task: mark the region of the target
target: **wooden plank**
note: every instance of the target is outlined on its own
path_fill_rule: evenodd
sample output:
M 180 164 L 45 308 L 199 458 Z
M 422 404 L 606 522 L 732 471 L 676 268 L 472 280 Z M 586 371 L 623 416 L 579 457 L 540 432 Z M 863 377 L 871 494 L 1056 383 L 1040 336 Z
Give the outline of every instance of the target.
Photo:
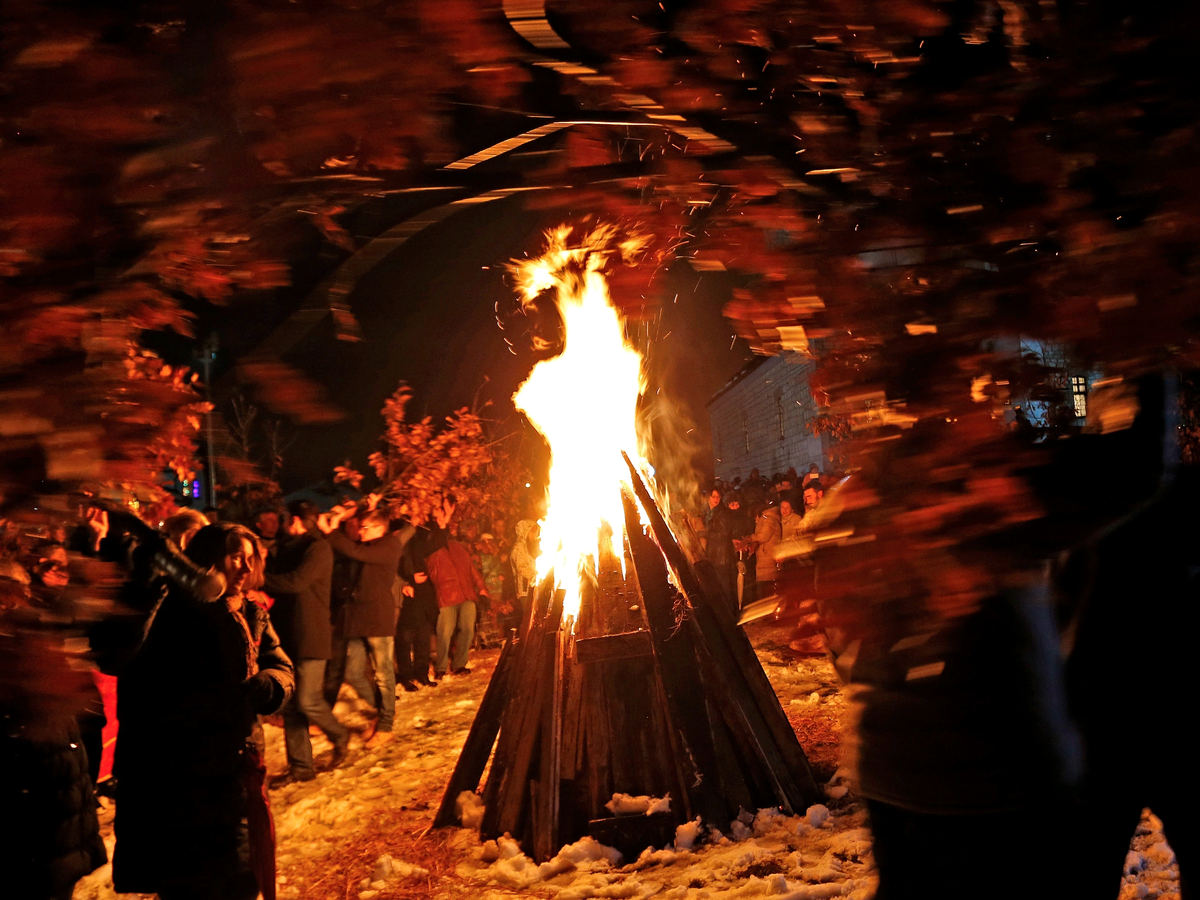
M 578 639 L 575 644 L 576 656 L 579 663 L 584 664 L 606 661 L 649 657 L 653 655 L 653 647 L 650 632 L 645 630 L 603 635 L 596 637 Z
M 622 852 L 626 863 L 633 862 L 644 848 L 652 846 L 662 848 L 673 841 L 677 824 L 676 818 L 668 813 L 656 813 L 652 815 L 631 815 L 593 819 L 588 824 L 588 833 L 600 843 L 614 847 Z
M 725 804 L 719 792 L 718 764 L 708 725 L 703 686 L 697 678 L 697 660 L 690 631 L 677 628 L 674 607 L 674 592 L 667 579 L 667 570 L 662 554 L 651 540 L 643 534 L 638 513 L 632 501 L 625 497 L 627 535 L 646 622 L 651 633 L 657 674 L 668 702 L 668 714 L 684 751 L 678 757 L 680 766 L 688 766 L 690 770 L 682 773 L 680 780 L 686 787 L 692 812 L 712 821 L 720 821 L 725 814 Z
M 549 681 L 549 689 L 545 691 L 545 704 L 542 709 L 542 742 L 540 764 L 539 788 L 533 834 L 533 857 L 538 863 L 552 859 L 561 845 L 559 823 L 560 777 L 563 722 L 563 705 L 565 640 L 562 628 L 556 628 L 553 633 L 546 634 L 543 638 L 548 656 L 546 674 Z
M 694 571 L 656 506 L 636 468 L 626 455 L 634 490 L 645 511 L 655 540 L 693 609 L 699 632 L 698 644 L 706 645 L 707 655 L 728 686 L 729 699 L 736 705 L 738 714 L 756 736 L 758 755 L 769 768 L 779 794 L 780 804 L 787 809 L 800 811 L 823 797 L 814 780 L 807 760 L 749 641 L 724 604 L 708 602 Z
M 457 797 L 463 791 L 476 791 L 500 729 L 501 720 L 510 695 L 509 684 L 514 662 L 519 654 L 514 650 L 515 643 L 511 635 L 503 647 L 462 749 L 433 823 L 434 827 L 444 827 L 458 824 Z
M 585 684 L 587 688 L 582 711 L 586 722 L 585 747 L 587 775 L 587 792 L 590 802 L 589 817 L 598 817 L 603 814 L 604 806 L 612 797 L 610 734 L 608 730 L 607 697 L 607 687 L 603 679 L 589 671 Z
M 493 839 L 508 831 L 515 836 L 522 819 L 533 752 L 540 728 L 539 718 L 545 679 L 541 677 L 542 637 L 551 623 L 548 615 L 540 614 L 531 618 L 527 633 L 519 643 L 520 653 L 514 668 L 511 696 L 503 717 L 495 757 L 484 795 L 485 811 L 480 834 L 484 839 Z M 544 581 L 532 607 L 541 614 L 552 604 L 553 581 L 549 578 Z M 521 770 L 514 776 L 514 769 Z

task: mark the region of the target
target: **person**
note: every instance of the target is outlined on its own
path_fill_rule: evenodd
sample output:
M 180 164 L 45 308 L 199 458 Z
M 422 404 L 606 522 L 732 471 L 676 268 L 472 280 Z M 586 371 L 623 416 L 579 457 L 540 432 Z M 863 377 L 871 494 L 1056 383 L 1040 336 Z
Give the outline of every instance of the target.
M 784 499 L 779 503 L 780 525 L 781 532 L 780 541 L 794 540 L 800 536 L 803 518 L 793 510 L 793 502 L 789 499 Z
M 135 569 L 125 598 L 148 614 L 138 645 L 121 655 L 101 654 L 101 658 L 130 660 L 117 673 L 121 737 L 116 750 L 117 793 L 113 885 L 119 893 L 156 893 L 164 900 L 253 900 L 259 892 L 274 900 L 274 832 L 264 788 L 263 742 L 256 716 L 276 713 L 292 693 L 293 670 L 265 610 L 246 600 L 255 535 L 239 524 L 221 523 L 203 527 L 190 541 L 185 555 L 200 578 L 150 578 Z
M 821 481 L 821 474 L 818 465 L 814 463 L 810 465 L 808 472 L 804 476 L 800 486 L 802 490 L 807 487 L 810 482 L 814 480 Z
M 274 507 L 266 507 L 257 512 L 253 523 L 255 532 L 269 555 L 273 554 L 275 547 L 280 525 L 280 514 Z
M 430 679 L 430 645 L 434 635 L 439 613 L 435 588 L 425 568 L 427 532 L 423 530 L 406 546 L 401 565 L 404 598 L 397 629 L 397 678 L 406 691 L 415 691 L 419 684 L 430 688 L 438 683 Z
M 522 614 L 522 621 L 530 605 L 530 597 L 536 586 L 537 569 L 536 565 L 537 555 L 536 544 L 539 528 L 537 520 L 525 519 L 517 522 L 515 529 L 515 537 L 510 558 L 516 585 L 516 591 Z
M 736 584 L 736 557 L 734 546 L 735 515 L 724 501 L 721 489 L 714 488 L 709 495 L 709 509 L 705 555 L 712 565 L 718 581 L 730 601 L 736 606 L 737 593 Z
M 35 548 L 30 595 L 33 605 L 43 617 L 45 624 L 55 623 L 55 629 L 65 635 L 74 630 L 77 624 L 78 605 L 68 589 L 70 582 L 69 558 L 66 548 L 61 544 L 52 541 Z M 96 681 L 90 678 L 81 684 L 77 703 L 78 709 L 76 718 L 82 740 L 87 752 L 89 773 L 94 788 L 99 781 L 104 743 L 103 732 L 107 722 L 103 699 Z
M 192 509 L 183 509 L 166 519 L 164 526 L 164 530 L 168 537 L 182 550 L 186 550 L 187 545 L 199 530 L 211 523 L 202 513 Z
M 1078 896 L 1114 897 L 1122 890 L 1122 877 L 1131 839 L 1147 806 L 1160 819 L 1179 868 L 1180 895 L 1186 900 L 1194 895 L 1197 837 L 1195 819 L 1200 783 L 1187 741 L 1154 740 L 1153 749 L 1135 762 L 1130 759 L 1130 715 L 1135 710 L 1139 722 L 1185 722 L 1200 685 L 1191 655 L 1200 619 L 1200 552 L 1200 534 L 1194 513 L 1200 494 L 1200 479 L 1189 465 L 1165 477 L 1159 492 L 1129 515 L 1067 553 L 1059 566 L 1060 609 L 1066 610 L 1067 686 L 1069 701 L 1086 749 L 1086 766 L 1075 819 Z M 1117 659 L 1153 659 L 1153 686 L 1149 690 Z M 1138 497 L 1138 487 L 1123 483 L 1124 496 Z
M 331 622 L 331 655 L 326 668 L 324 694 L 325 700 L 331 708 L 336 705 L 345 675 L 348 643 L 345 634 L 345 612 L 347 603 L 352 599 L 362 565 L 358 560 L 335 554 L 331 586 L 330 616 Z M 341 522 L 340 529 L 351 542 L 358 542 L 360 534 L 360 518 L 352 516 Z M 326 528 L 320 526 L 321 518 L 318 526 L 324 534 Z
M 0 761 L 0 808 L 9 826 L 0 845 L 0 867 L 4 880 L 4 896 L 13 900 L 70 900 L 77 880 L 102 866 L 109 858 L 100 834 L 89 754 L 80 733 L 77 716 L 79 690 L 88 688 L 85 680 L 70 665 L 57 623 L 47 622 L 30 596 L 31 576 L 16 560 L 0 556 Z
M 512 606 L 505 606 L 504 599 L 507 578 L 504 571 L 506 567 L 499 558 L 494 537 L 489 533 L 482 533 L 477 544 L 478 555 L 476 564 L 483 578 L 487 596 L 489 601 L 482 613 L 492 625 L 497 633 L 504 635 L 509 614 L 512 610 Z
M 375 749 L 392 741 L 395 710 L 395 634 L 400 604 L 399 566 L 404 549 L 415 530 L 408 524 L 399 532 L 389 531 L 390 521 L 385 511 L 376 509 L 368 512 L 361 518 L 358 542 L 353 541 L 337 529 L 329 532 L 328 539 L 334 552 L 362 563 L 352 596 L 344 609 L 344 632 L 347 642 L 345 679 L 366 704 L 377 702 L 378 717 L 372 734 L 367 736 L 367 748 Z M 368 652 L 374 669 L 378 698 L 365 676 Z
M 442 679 L 449 671 L 457 675 L 469 674 L 468 657 L 474 637 L 478 598 L 487 596 L 486 586 L 478 569 L 472 564 L 468 550 L 459 542 L 450 538 L 448 527 L 455 505 L 447 500 L 435 513 L 436 528 L 432 532 L 425 564 L 435 587 L 439 609 L 436 636 L 435 679 Z M 453 661 L 450 656 L 452 643 L 454 648 Z
M 824 495 L 824 491 L 821 481 L 813 479 L 803 488 L 803 503 L 804 515 L 806 515 L 819 507 Z
M 318 726 L 333 745 L 331 767 L 336 768 L 345 759 L 349 743 L 349 730 L 338 721 L 323 694 L 326 666 L 331 652 L 332 632 L 330 617 L 330 600 L 334 553 L 317 528 L 318 513 L 314 504 L 301 500 L 288 505 L 289 516 L 275 558 L 269 562 L 265 580 L 265 589 L 274 595 L 273 617 L 285 652 L 291 657 L 295 671 L 295 692 L 283 711 L 288 771 L 273 782 L 273 786 L 313 780 L 315 775 L 309 725 Z
M 756 599 L 762 600 L 775 594 L 775 582 L 778 576 L 778 567 L 775 557 L 775 549 L 781 538 L 780 509 L 775 505 L 763 510 L 756 521 L 752 540 L 756 561 Z

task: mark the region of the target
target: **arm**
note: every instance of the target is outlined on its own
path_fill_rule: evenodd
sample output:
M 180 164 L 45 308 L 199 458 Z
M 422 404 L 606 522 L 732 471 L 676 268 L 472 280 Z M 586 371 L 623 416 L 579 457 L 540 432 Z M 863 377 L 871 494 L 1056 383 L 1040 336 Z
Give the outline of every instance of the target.
M 292 661 L 282 649 L 275 629 L 268 618 L 262 634 L 257 657 L 259 672 L 247 680 L 247 693 L 254 710 L 257 714 L 268 715 L 276 713 L 292 695 L 294 687 L 294 669 Z
M 293 571 L 286 573 L 266 573 L 265 578 L 265 586 L 268 591 L 280 593 L 297 593 L 321 577 L 331 575 L 333 566 L 333 550 L 327 542 L 319 539 L 313 541 L 307 549 L 300 565 Z
M 404 545 L 392 535 L 388 535 L 369 545 L 355 542 L 339 531 L 328 534 L 329 545 L 338 553 L 355 560 L 366 563 L 389 565 L 398 568 Z

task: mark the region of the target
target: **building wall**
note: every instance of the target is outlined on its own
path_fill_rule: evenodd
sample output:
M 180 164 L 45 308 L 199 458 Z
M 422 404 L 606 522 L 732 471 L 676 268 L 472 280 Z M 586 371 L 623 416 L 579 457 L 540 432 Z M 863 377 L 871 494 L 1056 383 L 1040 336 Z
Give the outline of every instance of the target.
M 709 404 L 715 475 L 721 479 L 745 478 L 754 467 L 765 477 L 794 466 L 798 472 L 804 472 L 812 462 L 825 469 L 824 439 L 809 432 L 806 426 L 818 413 L 809 388 L 809 378 L 814 366 L 812 362 L 793 353 L 756 360 L 751 371 L 743 369 Z

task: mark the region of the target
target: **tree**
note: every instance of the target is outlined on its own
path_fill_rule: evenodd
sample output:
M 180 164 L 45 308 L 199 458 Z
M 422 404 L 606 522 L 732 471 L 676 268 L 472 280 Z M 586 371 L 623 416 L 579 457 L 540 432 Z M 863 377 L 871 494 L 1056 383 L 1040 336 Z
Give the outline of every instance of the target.
M 395 393 L 386 402 L 382 412 L 385 424 L 381 450 L 370 455 L 369 464 L 379 485 L 372 493 L 376 498 L 376 507 L 386 509 L 392 518 L 406 518 L 418 525 L 429 522 L 446 501 L 468 508 L 481 506 L 487 501 L 491 486 L 484 476 L 493 456 L 479 415 L 464 408 L 457 410 L 437 425 L 430 415 L 414 422 L 405 422 L 407 406 L 412 397 L 412 390 L 402 381 Z M 347 465 L 335 469 L 335 480 L 362 489 L 364 475 Z

